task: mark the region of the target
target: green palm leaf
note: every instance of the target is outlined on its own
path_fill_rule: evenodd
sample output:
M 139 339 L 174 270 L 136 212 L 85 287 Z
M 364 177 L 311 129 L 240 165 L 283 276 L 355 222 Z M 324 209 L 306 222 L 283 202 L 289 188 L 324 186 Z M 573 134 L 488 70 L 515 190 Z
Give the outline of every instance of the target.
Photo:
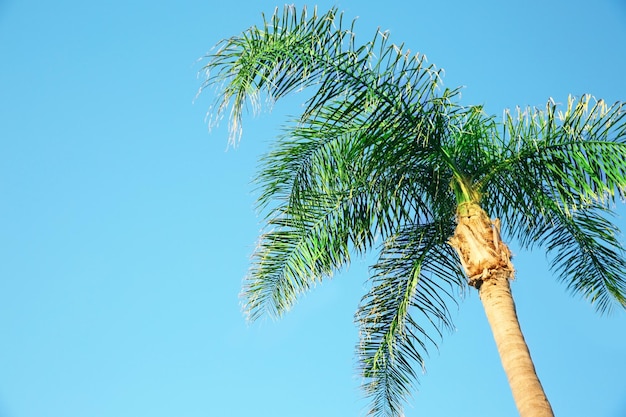
M 510 156 L 502 162 L 520 168 L 530 169 L 534 177 L 541 181 L 566 212 L 595 201 L 614 201 L 616 196 L 624 197 L 626 188 L 626 166 L 623 162 L 626 155 L 626 115 L 621 104 L 607 107 L 602 100 L 593 104 L 591 96 L 586 95 L 577 100 L 570 98 L 564 112 L 559 111 L 557 105 L 551 100 L 544 110 L 530 110 L 519 112 L 516 120 L 509 116 L 505 120 L 505 135 L 509 140 L 509 148 Z
M 206 75 L 202 90 L 214 84 L 222 88 L 212 112 L 214 116 L 212 124 L 220 120 L 224 111 L 231 106 L 230 123 L 231 141 L 236 141 L 241 133 L 241 115 L 249 104 L 255 112 L 260 108 L 262 91 L 271 103 L 291 92 L 314 86 L 318 89 L 310 100 L 302 118 L 315 117 L 321 110 L 328 114 L 328 103 L 336 103 L 333 120 L 348 122 L 358 112 L 381 113 L 371 109 L 384 108 L 390 114 L 415 128 L 421 121 L 412 114 L 428 103 L 429 97 L 434 97 L 439 85 L 439 72 L 433 65 L 427 67 L 425 57 L 406 53 L 395 45 L 388 44 L 385 33 L 377 32 L 371 41 L 360 47 L 355 47 L 352 26 L 344 30 L 341 14 L 334 8 L 320 17 L 315 10 L 309 19 L 305 8 L 299 18 L 293 6 L 286 6 L 282 17 L 276 12 L 270 20 L 264 19 L 263 28 L 251 27 L 239 37 L 229 38 L 216 45 L 217 51 L 207 56 L 208 62 L 203 69 Z M 441 97 L 448 99 L 456 95 L 457 91 L 445 91 Z M 422 109 L 421 114 L 433 114 Z
M 447 222 L 408 226 L 386 241 L 377 264 L 373 266 L 372 288 L 363 299 L 357 315 L 361 330 L 360 360 L 365 381 L 365 391 L 374 399 L 370 414 L 378 416 L 391 415 L 401 415 L 401 403 L 409 394 L 409 388 L 418 377 L 414 369 L 422 369 L 429 348 L 436 347 L 439 342 L 433 337 L 433 332 L 441 337 L 443 330 L 453 328 L 448 306 L 465 282 L 463 271 L 455 260 L 454 250 L 441 238 L 452 233 L 454 223 L 452 215 Z M 416 315 L 424 319 L 418 321 Z
M 433 198 L 439 200 L 439 206 L 448 210 L 447 217 L 453 219 L 455 206 L 453 199 L 437 197 L 437 193 L 443 193 L 437 185 L 436 172 L 419 164 L 381 164 L 377 158 L 366 157 L 371 153 L 381 151 L 372 138 L 370 129 L 331 129 L 327 137 L 323 128 L 297 127 L 280 139 L 276 148 L 262 159 L 263 163 L 258 180 L 262 191 L 259 202 L 266 209 L 273 203 L 280 203 L 269 208 L 268 231 L 262 235 L 244 291 L 246 309 L 253 320 L 265 311 L 277 316 L 292 306 L 297 296 L 350 261 L 350 250 L 363 252 L 372 247 L 376 234 L 384 238 L 394 233 L 405 223 L 430 219 Z M 406 156 L 404 147 L 395 150 Z
M 591 302 L 599 312 L 610 311 L 612 306 L 616 301 L 621 307 L 626 307 L 626 282 L 623 277 L 626 266 L 623 247 L 617 238 L 620 232 L 608 219 L 613 214 L 607 207 L 595 205 L 575 212 L 570 217 L 560 213 L 553 218 L 553 222 L 538 239 L 539 243 L 545 244 L 548 252 L 552 257 L 552 267 L 571 292 L 580 294 Z
M 570 99 L 564 112 L 559 112 L 557 107 L 551 100 L 545 110 L 519 112 L 517 120 L 510 117 L 506 120 L 506 152 L 484 180 L 485 207 L 492 213 L 504 219 L 509 233 L 516 237 L 525 248 L 543 244 L 552 256 L 553 269 L 572 292 L 582 294 L 594 304 L 599 311 L 609 311 L 613 301 L 624 307 L 624 250 L 617 238 L 618 231 L 609 220 L 611 212 L 606 205 L 625 194 L 626 183 L 626 119 L 620 105 L 608 107 L 599 102 L 589 108 L 592 98 L 585 96 L 578 100 Z

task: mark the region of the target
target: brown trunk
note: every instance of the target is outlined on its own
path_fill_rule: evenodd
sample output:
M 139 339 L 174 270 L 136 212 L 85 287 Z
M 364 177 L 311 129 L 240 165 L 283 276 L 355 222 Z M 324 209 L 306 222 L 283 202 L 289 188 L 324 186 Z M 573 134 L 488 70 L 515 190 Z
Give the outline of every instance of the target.
M 514 270 L 510 260 L 511 254 L 507 246 L 500 240 L 499 220 L 491 221 L 479 205 L 472 203 L 467 203 L 459 206 L 457 224 L 454 236 L 450 239 L 450 243 L 457 251 L 471 285 L 478 289 L 483 306 L 494 337 L 504 370 L 507 376 L 514 399 L 521 417 L 553 417 L 553 413 L 536 373 L 529 351 L 521 331 L 508 281 L 514 278 Z

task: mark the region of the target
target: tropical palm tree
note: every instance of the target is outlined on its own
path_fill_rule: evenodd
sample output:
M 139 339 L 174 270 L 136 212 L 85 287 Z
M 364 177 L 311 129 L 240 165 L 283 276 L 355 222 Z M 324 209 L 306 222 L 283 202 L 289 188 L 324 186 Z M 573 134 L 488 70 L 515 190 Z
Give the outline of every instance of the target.
M 501 122 L 487 116 L 480 106 L 463 106 L 458 103 L 458 91 L 441 87 L 440 72 L 425 59 L 389 42 L 387 33 L 377 32 L 371 41 L 356 45 L 353 22 L 346 26 L 337 8 L 324 14 L 301 12 L 290 6 L 237 36 L 221 41 L 205 59 L 203 88 L 217 87 L 217 97 L 210 125 L 229 109 L 230 142 L 236 143 L 241 135 L 241 116 L 250 105 L 257 112 L 265 98 L 270 104 L 290 93 L 310 88 L 303 113 L 287 126 L 285 132 L 265 156 L 257 179 L 260 187 L 259 205 L 268 215 L 243 292 L 245 310 L 252 321 L 262 315 L 279 316 L 291 308 L 300 294 L 349 263 L 351 255 L 378 249 L 378 259 L 371 268 L 370 287 L 355 314 L 360 327 L 359 361 L 366 392 L 371 398 L 371 416 L 398 416 L 428 352 L 452 326 L 449 308 L 466 285 L 478 289 L 520 416 L 553 416 L 519 326 L 509 284 L 514 275 L 510 249 L 501 237 L 517 240 L 522 248 L 545 247 L 557 276 L 572 293 L 581 294 L 604 313 L 614 306 L 626 307 L 625 261 L 616 226 L 609 221 L 615 201 L 626 193 L 626 121 L 621 103 L 609 106 L 586 95 L 560 106 L 550 99 L 544 109 L 528 108 L 506 113 Z

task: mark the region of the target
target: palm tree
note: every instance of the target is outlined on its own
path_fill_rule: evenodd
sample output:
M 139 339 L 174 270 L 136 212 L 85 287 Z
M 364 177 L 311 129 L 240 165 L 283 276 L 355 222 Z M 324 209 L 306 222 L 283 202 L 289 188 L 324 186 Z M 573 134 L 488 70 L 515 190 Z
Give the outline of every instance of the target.
M 553 416 L 551 407 L 544 393 L 519 326 L 509 284 L 514 275 L 510 249 L 501 238 L 516 239 L 523 248 L 543 247 L 550 256 L 555 273 L 571 292 L 582 295 L 604 313 L 614 306 L 626 307 L 626 263 L 616 227 L 609 221 L 615 201 L 626 193 L 626 121 L 621 103 L 609 106 L 586 95 L 560 106 L 550 99 L 544 109 L 528 108 L 506 113 L 501 123 L 486 115 L 481 107 L 459 105 L 457 91 L 441 87 L 440 71 L 419 56 L 389 42 L 387 33 L 377 32 L 371 41 L 356 45 L 353 22 L 346 26 L 337 8 L 322 14 L 286 7 L 240 35 L 221 41 L 205 59 L 203 88 L 218 88 L 210 125 L 229 109 L 230 142 L 236 143 L 241 135 L 241 116 L 250 105 L 257 112 L 265 98 L 270 104 L 290 93 L 310 89 L 303 113 L 285 128 L 285 133 L 261 160 L 259 205 L 268 215 L 243 292 L 245 310 L 252 321 L 265 314 L 278 317 L 291 308 L 300 294 L 348 264 L 352 255 L 379 249 L 377 261 L 371 266 L 370 287 L 356 313 L 361 335 L 358 353 L 365 391 L 371 398 L 371 416 L 398 416 L 428 352 L 452 325 L 449 308 L 465 285 L 478 289 L 520 416 Z

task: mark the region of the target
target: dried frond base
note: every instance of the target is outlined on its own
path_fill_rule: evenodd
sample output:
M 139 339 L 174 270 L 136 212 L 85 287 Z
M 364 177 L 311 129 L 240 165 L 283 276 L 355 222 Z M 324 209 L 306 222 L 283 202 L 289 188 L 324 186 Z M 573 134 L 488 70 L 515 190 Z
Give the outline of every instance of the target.
M 454 235 L 449 239 L 449 243 L 457 252 L 463 267 L 468 277 L 468 285 L 478 288 L 495 273 L 499 274 L 506 271 L 508 276 L 512 278 L 514 274 L 514 270 L 511 260 L 511 253 L 507 245 L 500 238 L 500 219 L 491 220 L 480 206 L 474 203 L 466 203 L 459 206 L 457 213 L 457 225 Z

